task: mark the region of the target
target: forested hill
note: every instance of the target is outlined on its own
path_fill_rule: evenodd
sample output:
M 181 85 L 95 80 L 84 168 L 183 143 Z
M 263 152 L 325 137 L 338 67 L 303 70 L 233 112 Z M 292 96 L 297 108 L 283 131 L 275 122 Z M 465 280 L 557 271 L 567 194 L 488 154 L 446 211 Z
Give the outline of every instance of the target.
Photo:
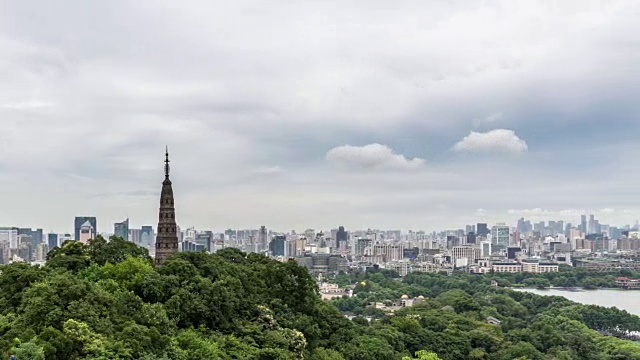
M 246 254 L 234 249 L 226 249 L 211 255 L 200 253 L 180 253 L 156 269 L 145 250 L 116 237 L 106 241 L 99 237 L 86 245 L 71 241 L 51 252 L 46 267 L 37 267 L 19 263 L 0 266 L 0 351 L 4 357 L 12 350 L 19 360 L 128 359 L 165 360 L 224 359 L 397 360 L 416 354 L 423 359 L 640 359 L 640 345 L 600 335 L 596 330 L 615 328 L 619 330 L 640 329 L 640 319 L 624 312 L 580 305 L 564 300 L 514 292 L 489 286 L 486 278 L 422 274 L 408 277 L 403 283 L 381 274 L 365 274 L 357 289 L 358 295 L 353 299 L 329 303 L 320 300 L 315 282 L 305 269 L 293 262 L 281 263 L 256 254 Z M 370 299 L 395 295 L 401 291 L 409 291 L 411 296 L 422 294 L 430 298 L 417 305 L 370 322 L 359 316 L 350 322 L 336 307 L 360 306 Z M 487 315 L 500 319 L 501 325 L 486 324 Z

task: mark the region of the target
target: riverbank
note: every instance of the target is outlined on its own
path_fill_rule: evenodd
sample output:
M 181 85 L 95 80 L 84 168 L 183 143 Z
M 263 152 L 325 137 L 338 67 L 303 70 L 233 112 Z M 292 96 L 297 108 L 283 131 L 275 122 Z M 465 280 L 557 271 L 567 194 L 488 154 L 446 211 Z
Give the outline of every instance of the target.
M 586 290 L 588 289 L 580 289 L 577 291 L 569 291 L 558 288 L 547 288 L 543 289 L 516 287 L 511 287 L 512 290 L 532 293 L 544 296 L 561 296 L 567 299 L 581 304 L 590 305 L 595 305 L 607 307 L 615 307 L 626 311 L 635 315 L 640 316 L 640 291 L 625 290 L 616 288 Z
M 572 292 L 591 291 L 601 290 L 628 291 L 633 291 L 637 289 L 623 289 L 616 287 L 601 287 L 595 288 L 573 287 L 555 287 L 553 286 L 541 288 L 542 287 L 526 286 L 510 286 L 509 289 L 516 290 L 522 289 L 527 290 L 552 290 Z

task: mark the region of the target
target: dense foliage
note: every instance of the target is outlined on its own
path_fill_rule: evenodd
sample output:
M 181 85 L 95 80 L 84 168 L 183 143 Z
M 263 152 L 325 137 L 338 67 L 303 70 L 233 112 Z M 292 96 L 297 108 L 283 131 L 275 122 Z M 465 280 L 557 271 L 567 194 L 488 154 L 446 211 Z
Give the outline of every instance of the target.
M 356 297 L 334 301 L 343 311 L 352 308 L 365 309 L 367 302 L 394 299 L 405 293 L 411 296 L 423 295 L 430 298 L 418 305 L 372 321 L 359 316 L 350 322 L 332 303 L 321 301 L 314 281 L 305 269 L 292 262 L 278 262 L 256 254 L 246 254 L 234 249 L 226 249 L 212 255 L 201 253 L 179 253 L 160 267 L 155 267 L 145 250 L 118 238 L 104 239 L 99 237 L 88 244 L 69 242 L 51 252 L 46 266 L 40 267 L 17 263 L 0 267 L 0 351 L 5 355 L 11 349 L 20 360 L 127 359 L 159 360 L 226 359 L 307 359 L 311 360 L 426 359 L 640 359 L 640 347 L 631 342 L 601 335 L 594 330 L 640 330 L 640 319 L 618 310 L 578 305 L 560 298 L 548 298 L 489 286 L 490 278 L 465 275 L 446 276 L 431 274 L 412 275 L 402 281 L 384 273 L 343 276 L 342 281 L 357 281 Z M 487 315 L 500 319 L 503 325 L 490 325 L 485 322 Z

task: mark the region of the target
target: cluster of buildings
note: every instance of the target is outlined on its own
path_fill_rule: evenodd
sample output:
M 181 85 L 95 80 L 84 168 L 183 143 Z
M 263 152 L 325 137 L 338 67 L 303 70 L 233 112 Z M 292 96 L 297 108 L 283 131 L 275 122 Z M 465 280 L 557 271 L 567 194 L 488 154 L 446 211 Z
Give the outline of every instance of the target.
M 456 269 L 475 273 L 496 272 L 523 272 L 538 273 L 558 271 L 560 264 L 584 266 L 618 266 L 626 256 L 637 255 L 640 250 L 640 231 L 630 226 L 618 228 L 600 223 L 593 215 L 583 215 L 577 226 L 561 221 L 531 223 L 522 217 L 514 228 L 503 223 L 490 226 L 486 223 L 469 224 L 463 229 L 437 232 L 386 230 L 368 230 L 348 231 L 342 225 L 327 231 L 306 230 L 300 233 L 292 231 L 286 233 L 273 231 L 264 226 L 253 229 L 229 229 L 223 232 L 201 231 L 192 228 L 182 229 L 177 225 L 172 184 L 169 175 L 169 151 L 165 155 L 165 176 L 162 186 L 157 228 L 148 225 L 137 228 L 130 227 L 129 219 L 113 224 L 113 232 L 99 234 L 106 236 L 115 235 L 147 248 L 159 264 L 172 254 L 181 251 L 202 251 L 213 253 L 228 246 L 250 253 L 259 253 L 284 261 L 292 258 L 318 276 L 357 269 L 380 268 L 397 271 L 402 277 L 413 272 L 450 272 Z M 0 228 L 0 263 L 9 263 L 14 261 L 43 262 L 48 252 L 68 240 L 89 241 L 99 233 L 96 216 L 79 216 L 74 219 L 74 234 L 43 233 L 42 229 Z M 631 261 L 632 266 L 640 265 Z

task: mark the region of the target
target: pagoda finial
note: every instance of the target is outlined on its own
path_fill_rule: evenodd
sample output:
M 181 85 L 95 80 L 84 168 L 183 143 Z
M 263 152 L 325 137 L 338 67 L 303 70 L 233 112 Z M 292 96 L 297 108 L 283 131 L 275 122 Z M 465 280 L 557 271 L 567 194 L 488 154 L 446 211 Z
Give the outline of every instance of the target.
M 170 160 L 169 159 L 168 146 L 166 146 L 165 161 L 165 176 L 168 180 L 169 176 L 170 168 L 169 164 Z

